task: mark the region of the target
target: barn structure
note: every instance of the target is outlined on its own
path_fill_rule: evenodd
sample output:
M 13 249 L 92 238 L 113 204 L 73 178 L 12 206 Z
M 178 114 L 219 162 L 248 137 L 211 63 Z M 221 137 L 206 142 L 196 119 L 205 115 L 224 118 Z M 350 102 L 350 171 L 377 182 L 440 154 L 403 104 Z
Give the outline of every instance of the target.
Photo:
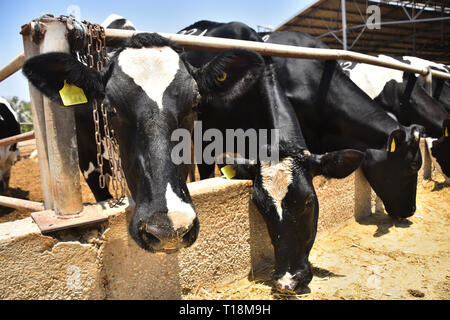
M 450 1 L 446 0 L 318 0 L 276 28 L 277 31 L 286 30 L 297 30 L 314 36 L 326 43 L 331 48 L 349 50 L 372 55 L 384 54 L 394 56 L 413 56 L 450 65 Z

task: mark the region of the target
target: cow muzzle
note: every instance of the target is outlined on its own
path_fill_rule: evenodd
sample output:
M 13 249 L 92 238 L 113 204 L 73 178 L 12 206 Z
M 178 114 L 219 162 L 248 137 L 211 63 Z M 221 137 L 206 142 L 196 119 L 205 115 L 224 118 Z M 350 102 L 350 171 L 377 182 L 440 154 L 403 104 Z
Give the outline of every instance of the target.
M 141 222 L 139 229 L 139 233 L 143 242 L 147 250 L 157 253 L 166 253 L 168 254 L 177 252 L 179 249 L 188 247 L 194 243 L 198 235 L 199 223 L 196 217 L 182 224 L 165 223 L 161 224 L 162 223 Z M 170 213 L 166 215 L 170 218 Z M 176 214 L 181 215 L 181 212 Z

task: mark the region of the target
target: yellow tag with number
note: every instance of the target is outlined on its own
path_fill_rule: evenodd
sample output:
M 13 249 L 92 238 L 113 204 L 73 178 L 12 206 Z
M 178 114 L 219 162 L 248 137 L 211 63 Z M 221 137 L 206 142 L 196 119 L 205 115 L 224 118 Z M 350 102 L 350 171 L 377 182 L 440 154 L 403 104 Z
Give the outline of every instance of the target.
M 444 132 L 444 136 L 447 137 L 449 136 L 448 129 L 448 127 L 446 127 Z
M 231 179 L 236 176 L 236 170 L 230 165 L 226 165 L 220 169 L 221 171 L 227 179 Z
M 395 139 L 392 139 L 392 141 L 390 147 L 388 149 L 389 152 L 395 152 L 396 148 Z
M 66 80 L 64 80 L 64 86 L 59 92 L 61 98 L 64 106 L 70 106 L 87 103 L 88 101 L 84 93 L 83 89 L 78 87 L 75 85 L 71 84 L 67 84 Z

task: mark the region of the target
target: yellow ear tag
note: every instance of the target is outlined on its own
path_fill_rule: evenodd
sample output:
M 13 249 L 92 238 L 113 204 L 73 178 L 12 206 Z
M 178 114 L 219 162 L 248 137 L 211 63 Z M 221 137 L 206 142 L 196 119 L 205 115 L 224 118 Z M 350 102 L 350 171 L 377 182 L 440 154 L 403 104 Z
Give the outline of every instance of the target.
M 84 93 L 83 89 L 76 86 L 72 84 L 67 84 L 66 80 L 64 80 L 64 86 L 59 92 L 61 98 L 64 106 L 69 106 L 87 103 L 88 101 Z
M 444 132 L 444 136 L 447 137 L 449 136 L 448 129 L 448 127 L 446 127 Z
M 221 171 L 227 179 L 231 179 L 236 176 L 236 170 L 230 165 L 226 165 L 220 169 Z
M 221 82 L 225 81 L 227 77 L 227 73 L 223 72 L 221 77 L 217 77 L 217 80 Z
M 392 140 L 390 148 L 389 147 L 387 151 L 391 152 L 395 152 L 396 147 L 395 140 L 396 139 L 392 139 Z

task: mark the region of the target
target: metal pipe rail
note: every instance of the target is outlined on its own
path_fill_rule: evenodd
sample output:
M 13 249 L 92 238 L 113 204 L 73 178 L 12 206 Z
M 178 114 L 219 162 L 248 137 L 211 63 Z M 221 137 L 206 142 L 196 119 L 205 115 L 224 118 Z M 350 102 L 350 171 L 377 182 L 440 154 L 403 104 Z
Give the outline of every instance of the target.
M 22 53 L 19 55 L 1 69 L 0 70 L 0 82 L 4 80 L 16 72 L 21 69 L 24 63 L 25 59 L 24 53 Z
M 45 210 L 44 204 L 40 202 L 38 202 L 26 200 L 15 198 L 3 196 L 0 196 L 0 206 L 4 206 L 12 208 L 25 210 L 36 211 L 41 211 Z
M 193 50 L 220 51 L 232 48 L 236 48 L 252 50 L 263 55 L 277 56 L 291 58 L 300 58 L 330 60 L 345 60 L 376 65 L 378 66 L 416 73 L 425 76 L 429 73 L 427 68 L 421 68 L 395 61 L 389 61 L 376 57 L 356 52 L 337 49 L 326 49 L 302 47 L 265 43 L 231 39 L 210 37 L 203 37 L 188 35 L 165 33 L 159 33 L 159 34 L 184 47 Z M 23 65 L 25 59 L 23 52 L 0 70 L 0 82 L 19 70 Z M 106 29 L 107 40 L 114 40 L 115 45 L 136 33 L 141 33 L 147 31 L 136 31 L 113 29 Z M 431 70 L 431 76 L 450 80 L 450 74 L 448 73 L 435 70 Z
M 389 61 L 381 58 L 363 54 L 357 52 L 334 49 L 327 49 L 300 47 L 267 43 L 211 37 L 186 35 L 166 33 L 157 33 L 190 50 L 220 51 L 232 48 L 248 49 L 259 53 L 263 55 L 277 56 L 291 58 L 300 58 L 330 60 L 336 60 L 340 59 L 369 64 L 405 71 L 417 73 L 421 75 L 426 76 L 429 72 L 428 68 L 421 68 L 395 61 Z M 148 32 L 146 31 L 137 31 L 114 29 L 105 29 L 107 40 L 112 40 L 116 43 L 130 37 L 136 33 Z M 450 80 L 450 74 L 441 71 L 431 70 L 432 76 Z
M 6 145 L 10 145 L 16 143 L 24 141 L 29 140 L 35 139 L 35 135 L 34 131 L 28 131 L 30 132 L 23 133 L 18 135 L 12 136 L 2 139 L 0 139 L 0 146 Z

